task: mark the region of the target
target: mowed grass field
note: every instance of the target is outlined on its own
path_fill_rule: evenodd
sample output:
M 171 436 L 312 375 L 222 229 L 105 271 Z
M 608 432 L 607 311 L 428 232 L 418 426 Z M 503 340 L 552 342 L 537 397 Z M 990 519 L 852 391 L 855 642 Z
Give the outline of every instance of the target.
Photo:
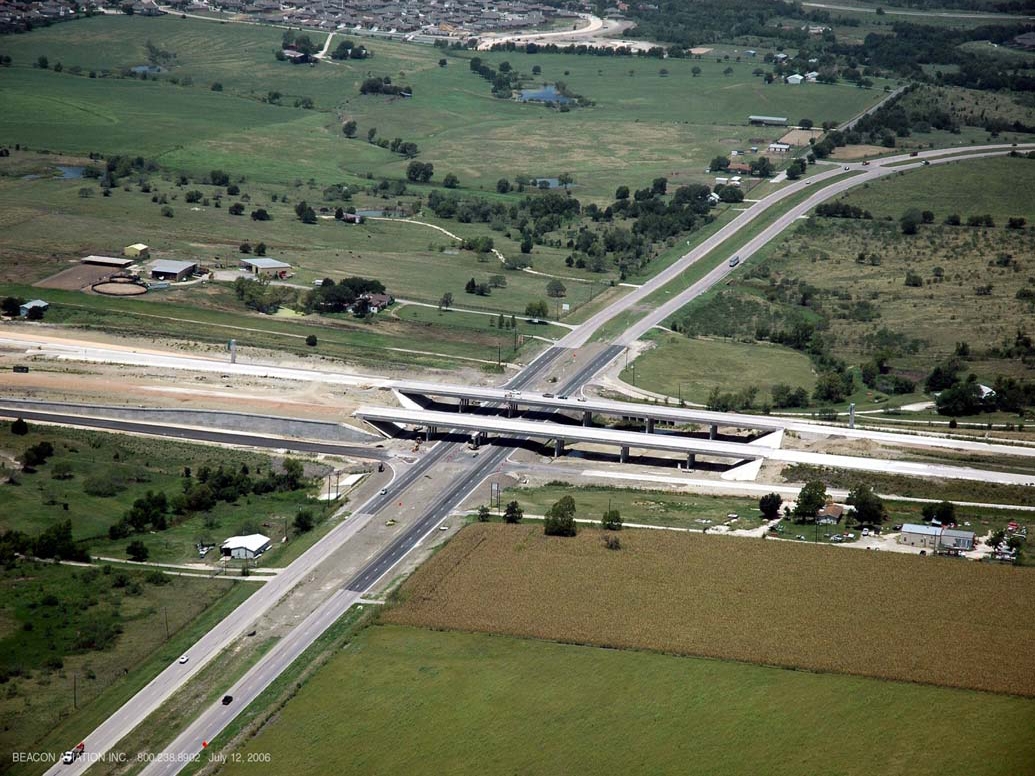
M 816 382 L 814 370 L 808 357 L 802 353 L 783 346 L 701 338 L 690 338 L 665 332 L 650 336 L 654 344 L 621 372 L 621 379 L 638 387 L 665 394 L 688 403 L 706 404 L 710 394 L 716 387 L 723 393 L 737 392 L 753 387 L 758 389 L 758 403 L 769 401 L 772 386 L 781 383 L 795 388 L 803 387 L 811 394 Z
M 837 199 L 870 211 L 877 219 L 890 216 L 897 221 L 909 208 L 933 211 L 936 223 L 942 223 L 949 214 L 959 214 L 965 223 L 968 216 L 989 214 L 994 217 L 997 227 L 1005 226 L 1009 217 L 1024 217 L 1030 224 L 1035 223 L 1035 197 L 1019 196 L 1019 192 L 1035 191 L 1035 159 L 1008 156 L 1005 151 L 998 157 L 934 165 L 883 178 L 846 193 Z
M 488 632 L 618 648 L 635 648 L 813 670 L 1035 696 L 1030 645 L 1035 637 L 1035 577 L 1025 569 L 985 566 L 959 561 L 758 540 L 644 530 L 622 531 L 620 552 L 605 549 L 601 531 L 586 529 L 573 539 L 544 536 L 541 526 L 468 525 L 400 588 L 401 603 L 384 614 L 394 624 Z
M 324 184 L 367 175 L 401 177 L 408 161 L 360 140 L 346 141 L 339 128 L 344 118 L 357 120 L 361 139 L 371 127 L 382 137 L 417 141 L 423 161 L 434 162 L 437 179 L 452 170 L 465 185 L 492 191 L 499 177 L 575 175 L 577 196 L 604 200 L 620 182 L 639 188 L 662 174 L 675 184 L 706 179 L 703 169 L 715 154 L 775 140 L 781 129 L 746 127 L 746 116 L 758 112 L 819 121 L 843 121 L 879 99 L 884 81 L 871 91 L 847 85 L 767 86 L 751 72 L 758 62 L 666 60 L 664 78 L 659 60 L 508 53 L 476 54 L 494 66 L 505 60 L 535 83 L 561 81 L 596 104 L 566 113 L 491 97 L 490 84 L 468 70 L 472 54 L 377 40 L 363 40 L 375 55 L 367 60 L 299 67 L 273 60 L 283 30 L 169 17 L 103 17 L 53 27 L 9 39 L 14 66 L 6 72 L 0 98 L 17 109 L 0 116 L 0 135 L 8 141 L 80 152 L 94 151 L 152 155 L 168 167 L 202 173 L 215 167 L 246 171 L 250 177 L 271 182 L 313 178 Z M 86 77 L 86 72 L 147 64 L 147 42 L 176 55 L 158 81 Z M 358 85 L 368 72 L 413 86 L 414 98 L 406 100 L 359 96 Z M 64 66 L 62 74 L 30 68 L 41 54 Z M 258 102 L 270 91 L 281 91 L 283 107 Z M 312 97 L 315 110 L 292 108 L 297 97 Z M 84 75 L 71 75 L 73 65 L 84 69 Z M 703 71 L 696 79 L 689 70 L 696 65 Z M 171 125 L 162 118 L 167 111 L 176 118 Z M 322 44 L 324 33 L 309 33 Z M 533 65 L 543 70 L 533 80 Z M 217 81 L 224 91 L 210 91 Z M 447 67 L 436 64 L 445 55 Z
M 239 762 L 218 769 L 231 776 L 256 773 L 248 756 L 269 757 L 275 772 L 297 776 L 325 774 L 330 763 L 348 772 L 371 774 L 670 774 L 710 776 L 800 776 L 826 774 L 845 776 L 1014 776 L 1028 772 L 1035 753 L 1030 731 L 1035 709 L 1028 699 L 656 654 L 576 646 L 499 636 L 380 625 L 367 628 L 313 677 L 261 732 L 242 746 Z

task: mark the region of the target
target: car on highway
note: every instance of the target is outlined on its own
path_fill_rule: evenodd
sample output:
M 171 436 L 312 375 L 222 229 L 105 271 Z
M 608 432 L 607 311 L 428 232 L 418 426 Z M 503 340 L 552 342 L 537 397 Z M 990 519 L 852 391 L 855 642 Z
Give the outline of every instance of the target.
M 557 398 L 561 400 L 566 400 L 569 398 L 568 395 L 564 394 L 562 394 L 557 396 Z
M 845 165 L 843 169 L 846 171 L 850 171 L 851 170 L 850 166 Z
M 543 398 L 554 398 L 554 394 L 552 393 L 544 393 L 543 396 Z
M 234 697 L 230 695 L 224 695 L 221 701 L 222 705 L 226 706 L 232 703 Z
M 582 402 L 586 402 L 587 400 L 588 399 L 584 396 L 579 396 L 578 398 L 577 396 L 577 401 Z
M 386 488 L 381 488 L 379 492 L 380 495 L 386 495 L 387 493 L 387 488 L 385 487 Z
M 728 263 L 729 267 L 734 267 L 738 265 L 740 261 L 739 255 L 731 257 Z
M 178 663 L 181 664 L 186 664 L 189 659 L 189 655 L 185 654 L 178 659 Z
M 870 162 L 868 161 L 863 161 L 862 164 L 864 166 L 869 166 Z
M 70 750 L 63 753 L 62 760 L 63 764 L 70 764 L 75 762 L 75 760 L 83 754 L 85 750 L 85 744 L 81 742 L 77 746 Z

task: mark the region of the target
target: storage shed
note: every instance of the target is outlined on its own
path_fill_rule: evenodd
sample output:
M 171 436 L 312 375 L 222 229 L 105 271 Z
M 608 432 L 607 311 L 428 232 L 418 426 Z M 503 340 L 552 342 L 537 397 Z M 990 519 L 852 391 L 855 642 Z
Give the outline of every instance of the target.
M 281 278 L 285 277 L 291 269 L 291 265 L 285 262 L 270 258 L 261 257 L 241 259 L 240 268 L 256 275 L 266 275 Z
M 153 263 L 151 270 L 151 277 L 155 279 L 162 280 L 182 281 L 187 277 L 193 274 L 197 267 L 197 262 L 166 260 L 160 260 Z
M 224 541 L 221 546 L 221 555 L 238 559 L 255 559 L 271 547 L 271 540 L 260 533 L 240 536 L 233 536 Z
M 122 254 L 127 257 L 134 258 L 145 259 L 149 258 L 149 247 L 146 245 L 141 243 L 137 243 L 125 247 Z

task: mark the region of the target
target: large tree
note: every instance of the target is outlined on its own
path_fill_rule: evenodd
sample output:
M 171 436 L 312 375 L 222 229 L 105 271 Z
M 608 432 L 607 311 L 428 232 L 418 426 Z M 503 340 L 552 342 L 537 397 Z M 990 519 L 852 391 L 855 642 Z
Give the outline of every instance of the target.
M 547 295 L 551 297 L 557 298 L 566 296 L 566 288 L 562 282 L 559 279 L 555 278 L 549 281 L 546 288 Z
M 508 503 L 505 508 L 504 515 L 504 522 L 510 524 L 515 524 L 519 523 L 523 517 L 523 510 L 516 500 Z
M 871 487 L 865 484 L 860 484 L 850 491 L 846 501 L 852 508 L 851 516 L 859 525 L 875 526 L 879 525 L 887 519 L 887 513 L 882 499 L 874 493 Z
M 773 492 L 761 497 L 759 504 L 759 510 L 768 520 L 776 519 L 779 515 L 783 500 L 781 496 L 777 493 Z
M 577 532 L 575 520 L 576 506 L 573 498 L 566 495 L 553 504 L 546 512 L 544 524 L 544 534 L 554 536 L 575 536 Z
M 797 522 L 815 522 L 818 512 L 825 504 L 827 500 L 827 495 L 824 482 L 818 480 L 814 480 L 806 483 L 799 493 L 792 513 Z

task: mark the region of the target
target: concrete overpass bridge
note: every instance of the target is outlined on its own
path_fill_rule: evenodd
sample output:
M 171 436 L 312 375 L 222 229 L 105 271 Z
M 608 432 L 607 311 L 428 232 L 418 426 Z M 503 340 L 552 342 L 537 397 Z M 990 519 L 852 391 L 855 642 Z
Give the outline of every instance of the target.
M 767 458 L 775 448 L 760 443 L 772 438 L 766 437 L 758 443 L 732 442 L 662 434 L 589 427 L 525 419 L 515 419 L 455 412 L 438 412 L 429 410 L 362 406 L 352 414 L 382 429 L 385 423 L 425 429 L 430 438 L 443 429 L 455 429 L 471 433 L 474 440 L 480 443 L 490 435 L 519 439 L 523 438 L 554 441 L 554 456 L 562 456 L 568 443 L 586 443 L 618 448 L 620 461 L 626 462 L 632 449 L 660 451 L 685 455 L 688 468 L 695 465 L 697 455 L 730 459 L 736 463 Z
M 581 418 L 583 426 L 590 427 L 594 414 L 644 422 L 648 432 L 652 432 L 658 423 L 676 425 L 699 424 L 709 426 L 709 439 L 715 439 L 720 426 L 769 432 L 782 431 L 789 424 L 786 419 L 736 413 L 728 413 L 688 408 L 617 401 L 573 395 L 515 391 L 504 388 L 491 388 L 451 385 L 412 381 L 394 381 L 388 385 L 400 396 L 400 401 L 413 407 L 420 406 L 422 397 L 454 398 L 461 413 L 479 405 L 498 405 L 505 409 L 509 418 L 525 409 L 572 413 L 575 418 Z

